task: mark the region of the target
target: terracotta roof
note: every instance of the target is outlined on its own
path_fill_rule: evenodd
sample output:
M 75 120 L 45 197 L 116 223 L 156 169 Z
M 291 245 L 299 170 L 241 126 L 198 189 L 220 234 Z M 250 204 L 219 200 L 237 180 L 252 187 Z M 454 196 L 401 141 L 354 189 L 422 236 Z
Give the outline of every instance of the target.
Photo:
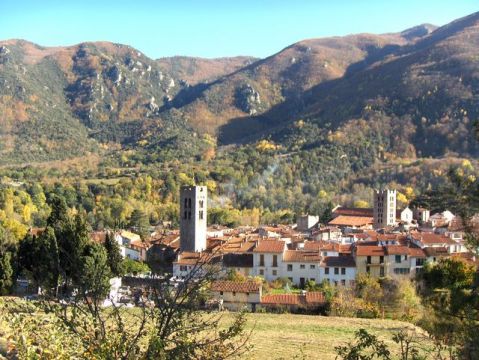
M 356 256 L 384 256 L 385 254 L 384 248 L 381 246 L 357 246 L 356 249 Z
M 452 245 L 457 243 L 456 242 L 450 238 L 442 234 L 439 234 L 427 232 L 423 232 L 421 233 L 413 233 L 412 236 L 415 239 L 421 242 L 425 245 L 438 244 L 448 244 Z
M 322 292 L 306 292 L 306 295 L 296 294 L 272 294 L 266 295 L 261 298 L 261 303 L 265 305 L 286 305 L 307 306 L 311 306 L 318 305 L 322 304 L 326 302 L 324 296 Z
M 352 216 L 369 217 L 373 217 L 373 209 L 371 208 L 354 208 L 340 207 L 333 211 L 333 216 L 340 215 Z
M 213 291 L 236 292 L 241 293 L 246 293 L 259 292 L 261 287 L 262 286 L 254 281 L 249 281 L 239 282 L 224 280 L 219 280 L 213 282 L 210 289 Z
M 352 244 L 340 244 L 339 247 L 339 253 L 351 253 L 352 251 Z
M 281 253 L 284 251 L 285 245 L 285 241 L 277 240 L 260 240 L 257 245 L 253 251 L 259 253 Z
M 293 250 L 286 250 L 283 257 L 283 262 L 320 262 L 322 257 L 321 256 L 319 252 L 315 251 Z
M 339 244 L 334 242 L 322 241 L 308 241 L 304 242 L 304 250 L 313 251 L 333 251 L 338 252 L 339 250 Z
M 409 254 L 409 250 L 408 247 L 404 246 L 396 245 L 388 245 L 390 246 L 386 246 L 385 248 L 387 255 L 407 255 Z
M 133 241 L 129 244 L 133 247 L 148 249 L 148 244 L 140 240 L 135 240 L 137 241 Z
M 30 228 L 29 231 L 32 236 L 38 236 L 42 234 L 45 230 L 45 228 Z
M 411 257 L 420 258 L 425 258 L 426 256 L 423 249 L 422 249 L 418 247 L 409 247 L 408 249 L 410 258 Z
M 106 239 L 106 231 L 97 231 L 90 233 L 90 236 L 91 240 L 97 243 L 104 243 Z
M 219 260 L 220 258 L 218 254 L 214 254 L 206 252 L 188 252 L 184 251 L 178 255 L 178 257 L 174 264 L 183 265 L 193 265 L 207 263 L 213 263 Z
M 339 216 L 335 218 L 328 223 L 329 225 L 348 226 L 362 226 L 369 225 L 373 223 L 373 218 L 371 217 L 353 216 L 339 215 Z
M 324 266 L 329 267 L 354 267 L 356 266 L 355 259 L 351 256 L 335 256 L 333 257 L 325 257 L 323 261 Z

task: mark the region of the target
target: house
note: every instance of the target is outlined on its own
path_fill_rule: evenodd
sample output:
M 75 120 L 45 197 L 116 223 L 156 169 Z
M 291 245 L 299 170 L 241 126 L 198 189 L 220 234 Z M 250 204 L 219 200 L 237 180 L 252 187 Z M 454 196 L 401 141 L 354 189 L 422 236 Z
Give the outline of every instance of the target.
M 319 223 L 319 216 L 306 215 L 302 215 L 297 218 L 297 230 L 303 232 L 309 231 Z
M 437 227 L 448 226 L 453 220 L 455 216 L 449 211 L 447 210 L 441 213 L 437 213 L 429 217 L 428 222 L 432 228 Z
M 272 294 L 264 295 L 261 299 L 261 307 L 270 310 L 278 310 L 287 309 L 292 312 L 301 312 L 305 311 L 310 312 L 321 312 L 326 304 L 326 301 L 322 292 L 309 292 L 303 291 L 299 294 Z
M 339 286 L 354 286 L 356 275 L 356 262 L 352 256 L 326 256 L 322 261 L 320 268 L 320 276 L 321 280 L 325 280 L 334 285 Z
M 212 266 L 219 265 L 221 260 L 220 256 L 216 254 L 204 252 L 191 252 L 183 251 L 177 255 L 177 259 L 173 263 L 173 278 L 178 279 L 185 279 L 199 277 L 212 270 Z M 218 276 L 224 275 L 219 268 L 215 270 Z
M 308 281 L 313 281 L 316 283 L 320 283 L 320 264 L 322 257 L 318 251 L 296 250 L 286 250 L 283 255 L 283 262 L 282 260 L 283 267 L 281 273 L 281 277 L 286 277 L 294 284 L 302 288 L 305 286 Z
M 325 226 L 327 227 L 322 227 L 313 231 L 312 234 L 311 238 L 314 240 L 319 241 L 323 240 L 326 241 L 335 241 L 340 239 L 342 235 L 342 234 L 341 230 L 337 227 L 331 226 Z
M 424 208 L 418 207 L 413 210 L 413 219 L 417 221 L 418 223 L 423 224 L 429 222 L 430 212 L 429 210 Z
M 384 277 L 386 273 L 385 270 L 385 251 L 383 246 L 365 245 L 356 246 L 354 250 L 354 255 L 356 259 L 357 274 L 369 274 L 374 277 Z
M 443 234 L 438 234 L 431 232 L 412 232 L 409 237 L 412 243 L 422 248 L 431 247 L 437 247 L 446 248 L 450 254 L 451 253 L 458 249 L 462 249 L 461 244 L 463 242 L 458 242 Z
M 409 250 L 410 264 L 410 269 L 411 276 L 414 276 L 422 271 L 422 269 L 426 261 L 427 256 L 422 248 L 414 246 L 411 246 L 407 249 Z
M 230 271 L 232 270 L 245 276 L 249 276 L 253 274 L 253 253 L 227 253 L 223 255 L 222 263 L 223 261 L 223 266 L 226 271 Z
M 411 270 L 411 262 L 409 256 L 410 252 L 408 246 L 396 245 L 390 245 L 385 247 L 386 262 L 386 275 L 392 277 L 405 276 L 409 277 Z
M 257 244 L 253 251 L 253 269 L 254 275 L 256 275 L 264 277 L 266 281 L 272 281 L 280 277 L 280 270 L 283 266 L 282 259 L 283 254 L 286 249 L 286 245 L 285 241 L 272 239 L 265 239 L 263 240 L 258 240 Z
M 212 282 L 210 289 L 213 299 L 217 300 L 226 309 L 234 311 L 240 310 L 246 307 L 250 311 L 256 311 L 257 306 L 261 303 L 262 291 L 262 285 L 254 281 L 250 280 L 243 282 L 239 282 L 224 280 L 220 280 Z
M 408 207 L 406 207 L 406 208 L 400 211 L 399 212 L 399 220 L 404 223 L 409 224 L 411 224 L 413 220 L 413 211 Z

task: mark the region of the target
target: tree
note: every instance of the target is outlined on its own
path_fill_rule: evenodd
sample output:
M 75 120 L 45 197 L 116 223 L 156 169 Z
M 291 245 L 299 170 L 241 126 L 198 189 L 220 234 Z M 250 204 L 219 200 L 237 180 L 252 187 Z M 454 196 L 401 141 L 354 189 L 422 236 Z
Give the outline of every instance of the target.
M 104 244 L 104 246 L 107 252 L 108 264 L 113 275 L 116 276 L 121 276 L 123 273 L 122 266 L 122 257 L 120 247 L 118 243 L 110 232 L 107 232 Z
M 135 230 L 141 237 L 143 239 L 147 238 L 150 234 L 149 233 L 150 225 L 148 216 L 142 211 L 138 209 L 135 209 L 132 213 L 130 219 L 129 226 Z
M 0 252 L 0 295 L 6 295 L 10 292 L 13 285 L 13 270 L 11 262 L 12 262 L 12 256 L 11 252 L 7 252 L 3 253 Z

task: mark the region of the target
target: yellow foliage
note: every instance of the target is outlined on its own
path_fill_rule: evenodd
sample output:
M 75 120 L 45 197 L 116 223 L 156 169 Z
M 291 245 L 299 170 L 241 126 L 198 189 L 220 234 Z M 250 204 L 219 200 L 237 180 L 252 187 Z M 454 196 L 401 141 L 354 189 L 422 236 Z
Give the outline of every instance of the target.
M 322 190 L 320 190 L 318 194 L 318 196 L 320 199 L 324 199 L 327 198 L 328 194 L 326 191 Z
M 397 192 L 397 196 L 396 198 L 399 203 L 404 204 L 408 203 L 408 199 L 407 198 L 403 193 L 399 192 Z
M 279 145 L 277 145 L 270 141 L 263 139 L 257 143 L 256 148 L 259 151 L 263 152 L 271 150 L 275 150 L 279 148 Z
M 209 191 L 213 193 L 216 191 L 217 187 L 217 185 L 215 181 L 213 180 L 207 180 L 206 183 L 206 185 Z
M 367 208 L 369 207 L 369 203 L 366 201 L 362 200 L 358 200 L 354 202 L 354 207 L 359 208 Z
M 471 160 L 465 159 L 464 159 L 461 164 L 462 167 L 469 170 L 473 170 L 473 167 L 470 161 Z
M 404 189 L 404 193 L 406 197 L 410 200 L 414 198 L 415 197 L 414 190 L 413 188 L 409 186 Z

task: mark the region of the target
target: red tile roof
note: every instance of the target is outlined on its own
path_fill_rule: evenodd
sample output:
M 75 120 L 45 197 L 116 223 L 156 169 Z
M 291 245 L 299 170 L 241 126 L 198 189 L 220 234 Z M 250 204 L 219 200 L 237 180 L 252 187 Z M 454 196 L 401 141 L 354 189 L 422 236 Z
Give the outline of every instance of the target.
M 385 247 L 385 248 L 387 255 L 407 255 L 409 254 L 409 250 L 408 247 L 404 246 L 396 245 L 389 245 Z
M 322 258 L 319 252 L 315 251 L 293 250 L 288 250 L 284 252 L 283 261 L 286 262 L 320 262 Z
M 339 244 L 334 242 L 320 241 L 308 241 L 304 242 L 304 250 L 313 251 L 333 251 L 338 252 L 339 250 Z
M 426 256 L 423 250 L 424 249 L 422 249 L 418 247 L 410 247 L 408 248 L 409 252 L 409 256 L 411 257 L 420 258 L 425 258 Z
M 304 295 L 298 294 L 271 294 L 263 296 L 260 302 L 265 305 L 286 305 L 307 306 L 311 306 L 324 304 L 326 302 L 324 296 L 322 292 L 308 292 Z
M 417 232 L 412 234 L 412 237 L 417 240 L 421 242 L 425 245 L 440 244 L 445 244 L 452 245 L 456 244 L 456 242 L 450 238 L 442 234 L 439 234 L 427 232 L 423 232 L 419 233 Z
M 232 292 L 245 293 L 259 292 L 262 284 L 259 284 L 254 281 L 249 281 L 239 282 L 224 280 L 219 280 L 215 281 L 211 284 L 211 290 L 214 291 Z
M 384 248 L 381 246 L 357 246 L 356 249 L 356 256 L 384 256 L 385 254 Z
M 284 251 L 285 247 L 285 241 L 277 240 L 260 240 L 257 245 L 253 251 L 259 253 L 281 253 Z
M 371 217 L 353 216 L 339 215 L 339 216 L 335 218 L 328 223 L 329 225 L 346 226 L 364 226 L 369 225 L 373 223 L 373 218 Z

